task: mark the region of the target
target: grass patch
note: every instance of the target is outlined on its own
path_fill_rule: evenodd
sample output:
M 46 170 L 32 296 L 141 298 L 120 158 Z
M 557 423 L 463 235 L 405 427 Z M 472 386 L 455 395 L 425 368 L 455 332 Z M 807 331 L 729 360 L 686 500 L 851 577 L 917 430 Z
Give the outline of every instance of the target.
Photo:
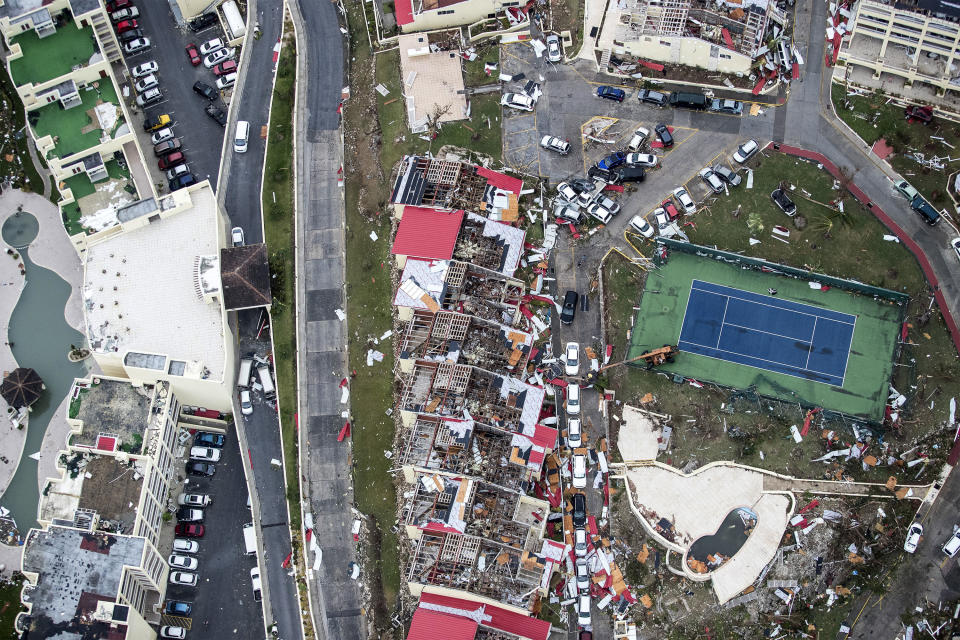
M 38 171 L 31 159 L 28 149 L 28 139 L 29 133 L 25 128 L 25 118 L 22 101 L 11 80 L 5 65 L 0 65 L 0 94 L 7 108 L 0 110 L 0 139 L 5 141 L 0 147 L 0 177 L 8 177 L 14 187 L 27 191 L 43 192 L 42 180 Z
M 464 61 L 463 67 L 464 71 L 465 86 L 470 87 L 476 87 L 498 83 L 499 67 L 488 76 L 485 72 L 485 67 L 486 63 L 495 63 L 499 65 L 500 59 L 500 50 L 499 46 L 488 46 L 484 47 L 482 44 L 477 57 L 474 61 Z
M 832 100 L 838 116 L 860 136 L 870 146 L 882 137 L 895 151 L 888 159 L 890 165 L 923 194 L 925 198 L 937 207 L 947 206 L 950 202 L 947 183 L 948 175 L 960 169 L 960 158 L 952 162 L 946 162 L 946 157 L 957 155 L 954 149 L 960 146 L 960 125 L 936 117 L 931 125 L 907 122 L 903 108 L 886 102 L 887 98 L 879 94 L 847 97 L 844 85 L 834 84 L 832 88 Z M 944 170 L 926 168 L 905 154 L 922 153 L 927 159 L 936 156 L 943 157 Z M 947 144 L 931 139 L 941 136 Z
M 15 619 L 20 612 L 25 610 L 21 603 L 20 596 L 23 582 L 22 577 L 18 572 L 12 580 L 0 582 L 0 639 L 8 639 L 13 640 L 20 637 L 15 631 Z

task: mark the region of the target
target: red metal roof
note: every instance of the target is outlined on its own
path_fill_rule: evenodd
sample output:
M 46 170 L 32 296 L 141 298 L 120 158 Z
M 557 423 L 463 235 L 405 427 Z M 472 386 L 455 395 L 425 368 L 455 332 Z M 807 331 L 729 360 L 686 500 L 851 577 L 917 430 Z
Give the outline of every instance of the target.
M 419 601 L 469 611 L 475 611 L 482 608 L 484 614 L 481 624 L 486 627 L 517 635 L 528 640 L 547 640 L 550 634 L 551 624 L 546 621 L 510 611 L 502 608 L 465 599 L 444 596 L 423 592 Z M 434 634 L 430 639 L 441 637 L 453 639 L 453 636 Z M 408 640 L 415 640 L 411 627 L 411 632 L 408 636 Z M 428 636 L 419 636 L 424 639 Z
M 396 0 L 395 5 L 395 16 L 398 25 L 405 25 L 413 22 L 412 0 Z
M 535 427 L 535 432 L 532 441 L 536 445 L 550 449 L 555 449 L 558 436 L 558 430 L 545 425 L 537 424 Z
M 519 194 L 522 188 L 522 179 L 511 177 L 505 174 L 482 167 L 477 167 L 477 174 L 486 178 L 489 184 L 497 188 L 510 192 Z
M 473 640 L 478 626 L 477 622 L 467 617 L 452 615 L 418 607 L 414 614 L 407 640 L 435 640 L 440 637 L 449 640 Z
M 405 206 L 392 249 L 393 254 L 426 259 L 449 260 L 452 256 L 464 215 L 464 210 L 451 211 L 411 206 Z
M 664 65 L 662 64 L 644 60 L 639 58 L 638 64 L 656 71 L 664 71 Z
M 735 49 L 734 44 L 730 33 L 727 28 L 722 28 L 721 32 L 722 38 L 724 42 L 729 49 Z

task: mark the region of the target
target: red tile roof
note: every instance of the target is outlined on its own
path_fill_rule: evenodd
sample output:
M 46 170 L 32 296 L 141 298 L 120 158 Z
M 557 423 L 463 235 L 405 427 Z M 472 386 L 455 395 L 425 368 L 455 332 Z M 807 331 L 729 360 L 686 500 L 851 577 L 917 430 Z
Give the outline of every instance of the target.
M 514 177 L 482 167 L 477 167 L 477 172 L 479 176 L 485 177 L 490 185 L 504 190 L 510 192 L 519 194 L 522 188 L 522 180 Z
M 412 0 L 396 0 L 395 5 L 395 16 L 398 25 L 405 25 L 413 22 Z
M 540 424 L 536 424 L 535 431 L 532 441 L 536 445 L 550 449 L 556 448 L 558 433 L 557 429 Z
M 420 603 L 427 603 L 464 610 L 470 612 L 483 608 L 482 626 L 514 634 L 528 640 L 547 640 L 550 634 L 551 624 L 547 621 L 521 614 L 515 613 L 506 609 L 465 599 L 444 596 L 423 592 L 420 598 Z M 414 640 L 414 636 L 410 633 L 407 640 Z M 430 639 L 438 637 L 448 637 L 435 635 Z
M 392 249 L 392 254 L 427 259 L 450 260 L 452 256 L 464 215 L 464 210 L 451 211 L 411 206 L 405 206 Z
M 409 632 L 406 640 L 435 640 L 440 637 L 449 640 L 473 640 L 478 626 L 477 622 L 469 618 L 456 615 L 452 615 L 418 607 L 414 614 Z

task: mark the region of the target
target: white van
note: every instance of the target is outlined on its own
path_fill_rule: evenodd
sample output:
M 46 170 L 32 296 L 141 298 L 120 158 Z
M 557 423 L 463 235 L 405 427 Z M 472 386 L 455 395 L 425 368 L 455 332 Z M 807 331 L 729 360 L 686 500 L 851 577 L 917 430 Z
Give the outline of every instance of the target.
M 942 548 L 943 551 L 948 557 L 953 558 L 960 550 L 960 529 L 957 529 Z
M 255 555 L 257 551 L 256 535 L 253 523 L 249 523 L 243 526 L 243 533 L 245 549 L 245 555 Z
M 250 358 L 241 359 L 237 382 L 237 386 L 241 388 L 249 388 L 253 364 L 253 360 Z
M 249 121 L 237 121 L 234 139 L 234 150 L 238 153 L 245 153 L 247 150 L 247 145 L 249 134 Z
M 263 387 L 263 393 L 265 398 L 273 398 L 276 394 L 275 388 L 269 368 L 265 365 L 260 365 L 257 369 L 258 376 L 261 384 Z

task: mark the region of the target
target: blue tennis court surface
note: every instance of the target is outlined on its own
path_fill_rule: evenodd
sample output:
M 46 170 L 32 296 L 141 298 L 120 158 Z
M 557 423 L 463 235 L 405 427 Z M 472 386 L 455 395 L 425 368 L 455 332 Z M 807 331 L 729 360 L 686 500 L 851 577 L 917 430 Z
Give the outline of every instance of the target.
M 856 316 L 698 280 L 693 280 L 677 347 L 683 351 L 842 387 L 856 320 Z

